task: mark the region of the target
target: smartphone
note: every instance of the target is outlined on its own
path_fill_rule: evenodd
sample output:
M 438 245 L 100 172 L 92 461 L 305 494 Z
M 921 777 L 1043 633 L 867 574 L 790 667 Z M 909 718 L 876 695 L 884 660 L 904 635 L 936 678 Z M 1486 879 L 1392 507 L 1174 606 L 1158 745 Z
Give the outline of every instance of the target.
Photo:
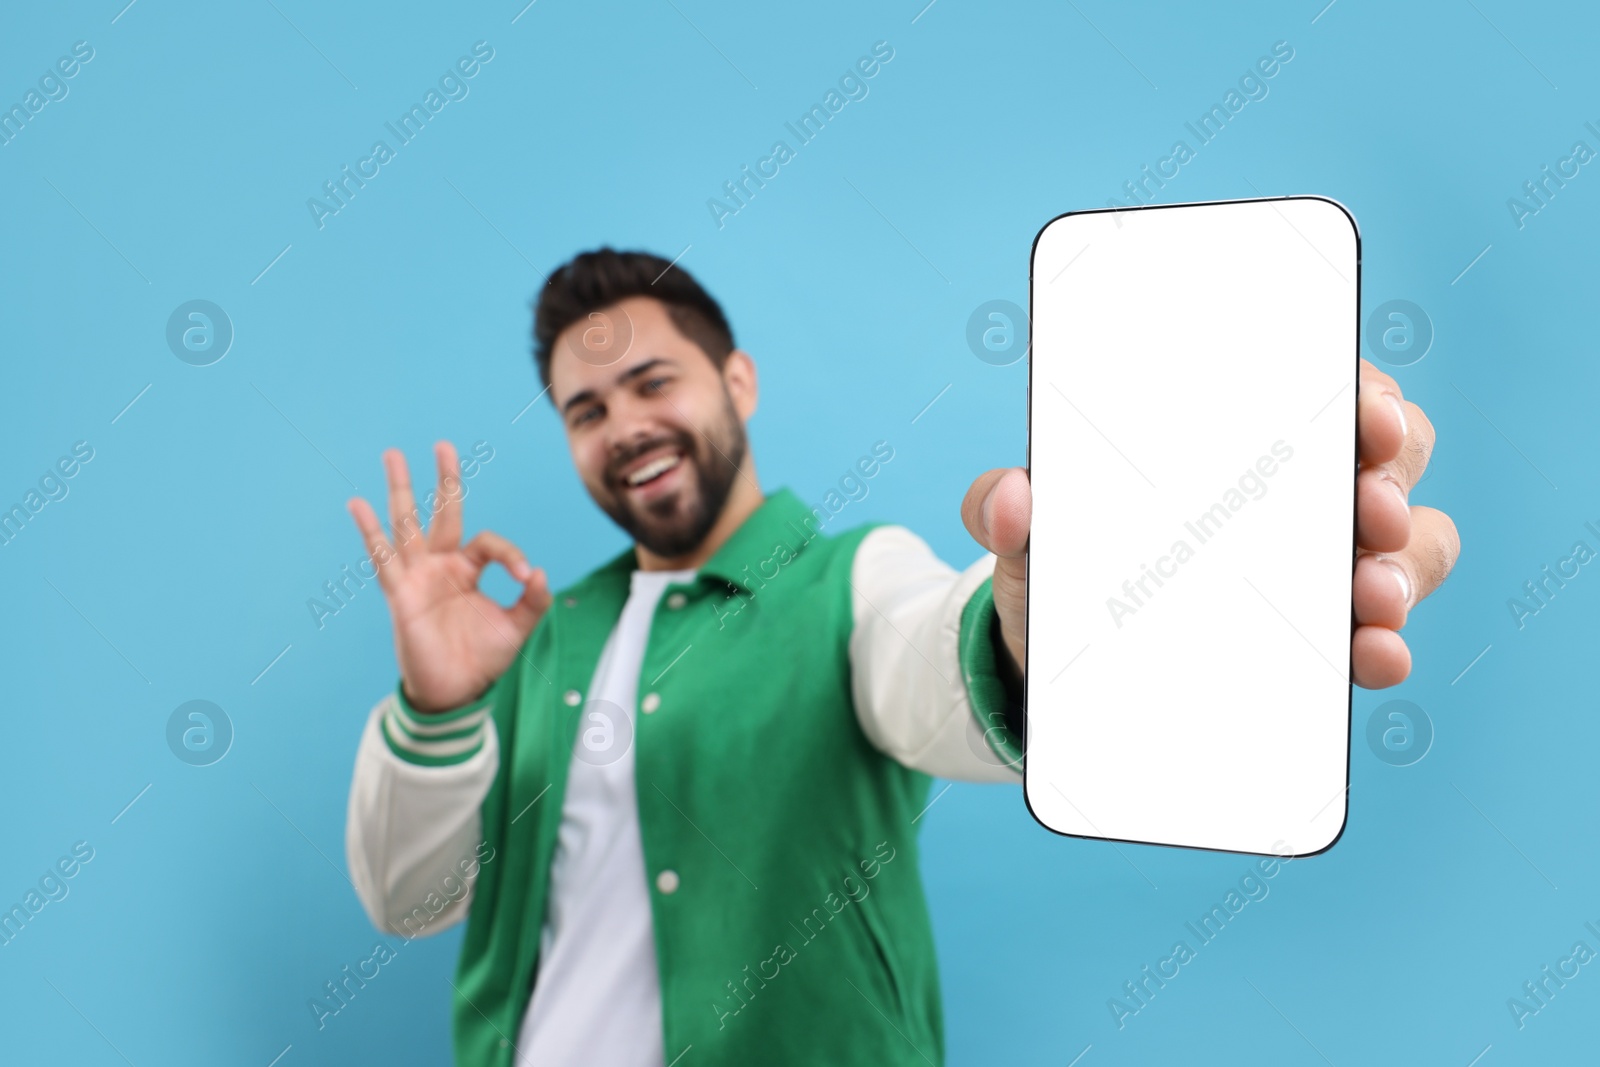
M 1050 221 L 1036 236 L 1031 258 L 1028 463 L 1034 501 L 1027 568 L 1026 802 L 1043 827 L 1070 836 L 1266 855 L 1307 856 L 1331 848 L 1346 826 L 1349 759 L 1359 344 L 1360 240 L 1354 216 L 1337 201 L 1319 196 L 1288 196 L 1069 212 Z

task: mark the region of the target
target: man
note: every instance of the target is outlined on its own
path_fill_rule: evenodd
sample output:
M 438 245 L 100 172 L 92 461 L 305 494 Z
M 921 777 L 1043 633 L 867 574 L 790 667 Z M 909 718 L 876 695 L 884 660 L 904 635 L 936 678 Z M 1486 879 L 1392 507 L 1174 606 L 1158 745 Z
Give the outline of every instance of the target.
M 453 998 L 456 1061 L 478 1065 L 922 1064 L 943 1061 L 941 1003 L 914 831 L 933 777 L 1020 782 L 1024 564 L 1032 496 L 1021 468 L 991 470 L 975 479 L 961 506 L 965 526 L 987 553 L 962 572 L 945 565 L 909 530 L 886 524 L 822 533 L 827 518 L 786 491 L 762 492 L 744 429 L 758 402 L 756 363 L 735 344 L 721 308 L 686 272 L 655 256 L 604 249 L 578 256 L 550 277 L 535 311 L 536 358 L 587 492 L 635 543 L 597 570 L 556 594 L 513 544 L 485 530 L 463 545 L 456 451 L 438 444 L 439 488 L 423 535 L 403 457 L 386 452 L 393 547 L 364 499 L 349 505 L 376 564 L 393 620 L 401 683 L 371 710 L 357 757 L 346 844 L 353 881 L 373 922 L 410 937 L 468 921 Z M 1401 629 L 1408 609 L 1444 580 L 1459 548 L 1448 517 L 1404 500 L 1427 464 L 1433 428 L 1389 377 L 1364 364 L 1359 419 L 1358 539 L 1352 656 L 1356 682 L 1373 688 L 1399 683 L 1410 669 Z M 476 589 L 488 564 L 503 565 L 523 587 L 518 601 L 504 608 Z M 893 458 L 883 442 L 860 474 Z

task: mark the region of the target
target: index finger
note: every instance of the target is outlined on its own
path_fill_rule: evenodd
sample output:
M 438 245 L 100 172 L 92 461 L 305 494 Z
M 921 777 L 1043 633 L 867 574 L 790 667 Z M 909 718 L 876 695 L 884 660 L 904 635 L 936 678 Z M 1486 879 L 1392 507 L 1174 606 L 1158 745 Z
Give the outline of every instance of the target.
M 1420 407 L 1404 399 L 1399 385 L 1392 377 L 1361 360 L 1361 390 L 1358 407 L 1358 436 L 1361 467 L 1366 470 L 1388 471 L 1407 493 L 1417 484 L 1427 467 L 1435 439 L 1435 428 Z
M 1408 407 L 1398 383 L 1393 377 L 1378 369 L 1365 359 L 1361 359 L 1358 402 L 1358 440 L 1361 463 L 1365 466 L 1380 464 L 1394 459 L 1399 453 L 1408 431 Z
M 369 503 L 364 498 L 354 497 L 347 502 L 347 508 L 356 522 L 376 571 L 380 586 L 386 591 L 391 590 L 394 573 L 401 566 L 390 543 L 384 534 L 376 514 Z

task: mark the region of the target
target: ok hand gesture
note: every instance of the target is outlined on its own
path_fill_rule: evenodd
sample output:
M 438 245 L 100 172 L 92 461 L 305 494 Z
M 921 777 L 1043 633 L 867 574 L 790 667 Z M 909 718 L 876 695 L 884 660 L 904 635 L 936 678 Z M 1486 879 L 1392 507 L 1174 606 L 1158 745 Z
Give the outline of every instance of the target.
M 507 668 L 550 605 L 552 599 L 543 569 L 531 568 L 520 551 L 506 539 L 485 529 L 462 546 L 462 484 L 455 447 L 443 440 L 435 445 L 439 482 L 433 516 L 424 535 L 403 453 L 392 448 L 382 455 L 388 479 L 390 524 L 396 543 L 391 546 L 371 505 L 362 498 L 352 498 L 347 504 L 370 554 L 391 613 L 398 662 L 406 698 L 418 711 L 439 712 L 466 704 L 482 694 Z M 507 608 L 477 590 L 479 579 L 490 562 L 500 563 L 523 587 L 521 597 Z

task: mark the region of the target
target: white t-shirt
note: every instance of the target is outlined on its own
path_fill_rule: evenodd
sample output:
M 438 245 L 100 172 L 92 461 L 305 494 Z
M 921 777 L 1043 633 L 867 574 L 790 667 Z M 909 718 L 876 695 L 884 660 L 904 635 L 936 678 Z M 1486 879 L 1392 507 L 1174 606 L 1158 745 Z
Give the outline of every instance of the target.
M 547 920 L 542 930 L 540 970 L 517 1038 L 518 1067 L 590 1067 L 662 1067 L 664 1059 L 660 992 L 648 885 L 638 820 L 633 739 L 639 675 L 654 612 L 666 585 L 691 581 L 694 570 L 632 572 L 630 595 L 603 650 L 582 707 L 551 870 Z

